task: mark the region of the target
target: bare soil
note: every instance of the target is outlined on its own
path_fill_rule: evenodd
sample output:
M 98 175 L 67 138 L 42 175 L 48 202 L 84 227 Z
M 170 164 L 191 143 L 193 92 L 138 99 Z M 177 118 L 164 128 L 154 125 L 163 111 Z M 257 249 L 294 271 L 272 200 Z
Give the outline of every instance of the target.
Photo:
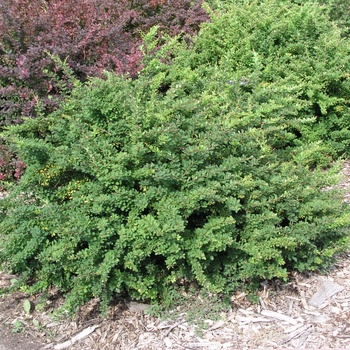
M 314 349 L 350 349 L 350 252 L 338 257 L 337 263 L 327 273 L 293 274 L 289 283 L 283 285 L 277 282 L 263 282 L 254 304 L 245 293 L 238 291 L 232 296 L 230 310 L 217 310 L 218 319 L 214 320 L 205 310 L 210 309 L 211 301 L 197 296 L 191 305 L 180 307 L 163 319 L 147 314 L 148 305 L 120 300 L 110 307 L 106 316 L 102 317 L 97 311 L 100 300 L 92 300 L 81 308 L 74 319 L 62 316 L 58 319 L 52 316 L 52 311 L 62 304 L 62 299 L 56 290 L 52 290 L 48 299 L 44 301 L 40 296 L 35 298 L 19 292 L 0 298 L 0 350 L 11 350 L 68 349 L 72 350 L 191 349 L 287 349 L 301 348 Z M 346 162 L 343 167 L 344 181 L 339 185 L 349 190 L 343 201 L 350 202 L 350 163 Z M 11 279 L 16 278 L 3 272 L 0 275 L 0 288 L 11 284 Z M 29 314 L 25 313 L 23 306 L 24 300 L 29 300 L 35 310 Z M 200 316 L 201 322 L 193 323 L 189 321 L 189 313 Z
M 1 324 L 0 327 L 0 350 L 36 350 L 40 348 L 43 344 L 37 337 L 30 334 L 26 332 L 19 334 L 13 334 L 9 328 Z

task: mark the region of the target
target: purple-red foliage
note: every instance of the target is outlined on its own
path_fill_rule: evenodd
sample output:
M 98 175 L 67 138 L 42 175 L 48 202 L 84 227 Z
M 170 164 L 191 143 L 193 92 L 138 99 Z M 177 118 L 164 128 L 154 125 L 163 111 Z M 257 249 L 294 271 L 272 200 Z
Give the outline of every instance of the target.
M 200 23 L 208 20 L 208 16 L 201 6 L 201 1 L 177 0 L 33 0 L 1 0 L 0 8 L 0 129 L 5 125 L 20 122 L 23 117 L 32 117 L 36 115 L 36 106 L 38 101 L 45 114 L 55 109 L 66 92 L 62 90 L 62 85 L 69 91 L 71 87 L 68 75 L 51 59 L 49 54 L 57 56 L 66 62 L 79 80 L 84 81 L 89 76 L 100 76 L 105 69 L 134 76 L 140 68 L 141 53 L 139 49 L 141 42 L 141 33 L 146 32 L 154 25 L 159 25 L 160 29 L 172 35 L 182 33 L 193 35 L 198 31 Z
M 72 87 L 72 76 L 51 57 L 58 57 L 65 62 L 75 78 L 84 81 L 90 76 L 102 76 L 103 70 L 110 70 L 122 74 L 136 75 L 141 66 L 142 55 L 139 47 L 142 42 L 141 35 L 157 24 L 161 31 L 174 35 L 182 33 L 193 36 L 199 29 L 200 23 L 209 20 L 208 16 L 201 6 L 202 0 L 193 1 L 187 0 L 33 0 L 1 0 L 0 7 L 0 131 L 7 125 L 20 123 L 24 117 L 36 117 L 38 105 L 42 114 L 49 113 L 58 107 L 60 102 Z M 1 181 L 19 178 L 26 167 L 7 146 L 0 144 L 0 188 Z
M 24 172 L 26 167 L 25 163 L 21 161 L 15 153 L 11 151 L 9 147 L 3 144 L 0 144 L 0 192 L 6 188 L 5 181 L 15 181 L 20 179 Z

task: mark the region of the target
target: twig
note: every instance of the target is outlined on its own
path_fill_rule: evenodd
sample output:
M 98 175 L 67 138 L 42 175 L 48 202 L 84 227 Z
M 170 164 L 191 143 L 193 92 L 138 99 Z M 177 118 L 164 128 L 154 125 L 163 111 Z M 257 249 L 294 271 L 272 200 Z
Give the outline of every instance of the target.
M 305 325 L 297 329 L 293 332 L 286 338 L 282 341 L 282 344 L 286 344 L 287 343 L 291 340 L 300 336 L 308 330 L 311 326 L 312 325 Z
M 69 340 L 63 343 L 55 345 L 54 348 L 56 350 L 61 350 L 65 349 L 69 347 L 78 341 L 83 339 L 90 335 L 95 329 L 99 327 L 99 325 L 95 325 L 85 329 Z
M 285 321 L 292 324 L 296 325 L 298 322 L 298 321 L 286 315 L 276 312 L 268 310 L 263 310 L 261 313 L 261 315 L 268 317 L 270 317 L 278 319 L 282 321 Z
M 172 330 L 180 325 L 186 321 L 184 320 L 183 320 L 179 322 L 174 325 L 170 326 L 166 333 L 165 332 L 165 337 L 169 337 L 168 336 Z

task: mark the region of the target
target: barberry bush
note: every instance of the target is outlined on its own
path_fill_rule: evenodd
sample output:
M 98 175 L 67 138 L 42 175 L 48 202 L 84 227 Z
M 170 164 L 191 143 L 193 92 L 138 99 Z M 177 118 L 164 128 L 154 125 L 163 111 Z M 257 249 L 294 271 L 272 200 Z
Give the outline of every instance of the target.
M 350 1 L 348 0 L 317 0 L 320 4 L 324 5 L 329 12 L 330 18 L 336 22 L 343 30 L 343 36 L 345 37 L 349 37 L 350 31 Z
M 9 128 L 5 136 L 28 166 L 15 191 L 0 203 L 1 260 L 14 272 L 34 281 L 30 291 L 34 293 L 55 286 L 67 294 L 67 308 L 73 308 L 93 297 L 101 297 L 106 305 L 113 295 L 127 292 L 132 298 L 168 302 L 174 285 L 192 280 L 211 292 L 231 293 L 238 285 L 273 278 L 287 279 L 290 270 L 314 270 L 331 262 L 335 254 L 348 248 L 349 211 L 335 187 L 337 168 L 325 169 L 324 145 L 304 132 L 317 124 L 313 112 L 320 107 L 325 118 L 334 105 L 346 107 L 346 63 L 341 54 L 347 51 L 338 31 L 317 6 L 309 4 L 300 6 L 281 0 L 266 1 L 232 5 L 231 9 L 212 13 L 211 23 L 204 25 L 192 43 L 170 38 L 158 49 L 157 26 L 144 37 L 142 70 L 136 79 L 108 72 L 104 79 L 94 78 L 77 86 L 58 111 Z M 329 59 L 316 59 L 321 53 Z M 332 81 L 334 89 L 328 89 Z
M 74 86 L 74 80 L 85 81 L 88 76 L 100 76 L 105 69 L 121 74 L 129 74 L 134 77 L 141 67 L 140 62 L 142 54 L 139 48 L 143 32 L 147 32 L 153 25 L 158 24 L 160 31 L 172 35 L 179 34 L 193 36 L 199 29 L 200 22 L 208 20 L 208 16 L 201 6 L 201 1 L 179 0 L 175 1 L 153 0 L 130 1 L 126 0 L 88 0 L 68 1 L 53 0 L 47 1 L 5 0 L 0 2 L 0 132 L 5 126 L 22 122 L 23 118 L 36 117 L 39 111 L 44 114 L 48 114 L 56 109 L 64 98 Z M 2 151 L 3 156 L 0 160 L 0 173 L 9 180 L 11 164 L 3 163 L 12 156 L 12 152 L 6 145 Z
M 6 190 L 10 183 L 16 182 L 20 179 L 24 172 L 26 167 L 25 163 L 19 159 L 17 155 L 6 145 L 0 143 L 0 191 Z
M 294 115 L 300 117 L 306 121 L 313 119 L 312 123 L 297 122 L 289 130 L 300 140 L 312 142 L 317 141 L 328 147 L 328 153 L 332 156 L 349 155 L 350 143 L 350 106 L 349 102 L 350 88 L 350 62 L 348 58 L 350 54 L 350 47 L 347 39 L 343 37 L 344 32 L 329 17 L 329 12 L 332 1 L 326 6 L 320 6 L 318 1 L 297 3 L 290 5 L 282 1 L 279 7 L 268 5 L 269 1 L 263 1 L 260 7 L 254 1 L 249 5 L 244 5 L 244 1 L 236 0 L 225 2 L 213 0 L 217 7 L 221 5 L 222 15 L 218 16 L 215 25 L 208 25 L 206 30 L 202 31 L 204 37 L 198 43 L 197 66 L 209 61 L 227 72 L 227 79 L 238 70 L 250 83 L 245 86 L 255 91 L 256 96 L 261 90 L 258 102 L 259 104 L 281 105 L 279 109 L 281 114 L 288 110 L 294 109 Z M 298 102 L 289 102 L 290 95 L 295 94 Z M 281 137 L 276 137 L 275 142 L 281 142 Z M 241 6 L 247 10 L 234 10 Z M 274 13 L 279 20 L 273 20 Z M 291 118 L 287 111 L 286 117 Z M 298 6 L 299 11 L 293 10 Z M 224 31 L 225 26 L 230 29 Z
M 208 20 L 208 16 L 201 6 L 201 1 L 178 0 L 174 1 L 156 0 L 121 1 L 109 0 L 69 0 L 65 1 L 55 0 L 45 1 L 5 0 L 0 3 L 0 128 L 4 125 L 20 122 L 23 117 L 32 117 L 36 115 L 35 107 L 40 100 L 41 107 L 48 113 L 55 109 L 65 94 L 61 87 L 71 88 L 65 71 L 52 59 L 53 55 L 66 62 L 69 68 L 73 71 L 76 78 L 83 81 L 89 76 L 101 76 L 103 70 L 107 69 L 122 74 L 135 75 L 140 68 L 141 53 L 139 49 L 142 33 L 147 31 L 155 24 L 159 25 L 159 29 L 172 35 L 179 34 L 193 36 L 198 30 L 201 22 Z

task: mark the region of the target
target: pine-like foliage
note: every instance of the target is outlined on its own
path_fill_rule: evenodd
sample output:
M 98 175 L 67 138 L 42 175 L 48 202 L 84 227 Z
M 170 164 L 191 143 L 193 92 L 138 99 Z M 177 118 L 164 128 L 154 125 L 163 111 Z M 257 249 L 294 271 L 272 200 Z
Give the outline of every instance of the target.
M 14 271 L 35 280 L 32 293 L 55 285 L 67 294 L 67 307 L 74 307 L 92 297 L 103 297 L 106 304 L 112 295 L 127 292 L 132 298 L 168 301 L 174 284 L 193 280 L 210 291 L 230 293 L 237 285 L 275 277 L 286 279 L 290 270 L 313 270 L 330 262 L 335 253 L 348 248 L 349 209 L 342 201 L 338 192 L 328 186 L 335 183 L 333 174 L 336 169 L 321 170 L 316 166 L 322 157 L 322 145 L 310 142 L 305 145 L 302 125 L 314 125 L 313 110 L 318 102 L 324 112 L 333 107 L 332 102 L 346 106 L 346 76 L 340 67 L 347 64 L 339 54 L 346 51 L 338 32 L 315 5 L 298 6 L 279 0 L 268 0 L 264 2 L 232 6 L 229 12 L 213 14 L 211 23 L 204 26 L 190 47 L 175 38 L 155 52 L 153 48 L 158 46 L 155 27 L 145 38 L 143 68 L 136 80 L 108 73 L 105 79 L 96 78 L 77 88 L 60 109 L 47 117 L 40 117 L 9 129 L 6 140 L 14 144 L 28 167 L 16 190 L 0 204 L 1 259 Z M 315 60 L 316 53 L 330 56 L 331 60 Z M 336 88 L 328 90 L 331 81 Z M 311 172 L 310 165 L 317 167 Z

